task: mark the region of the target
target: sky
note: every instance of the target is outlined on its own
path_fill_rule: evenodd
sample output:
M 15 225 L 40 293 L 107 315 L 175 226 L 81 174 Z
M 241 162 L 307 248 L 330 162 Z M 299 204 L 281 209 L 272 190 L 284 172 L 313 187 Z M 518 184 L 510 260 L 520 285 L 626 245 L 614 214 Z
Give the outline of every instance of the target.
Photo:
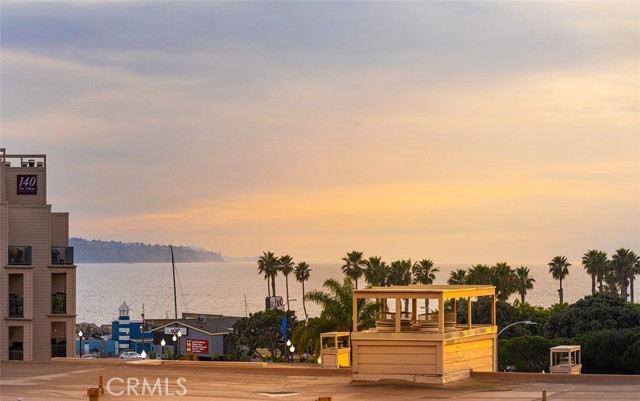
M 366 2 L 70 1 L 2 1 L 0 8 L 0 145 L 9 153 L 43 153 L 47 155 L 48 201 L 55 211 L 70 211 L 70 236 L 95 239 L 197 246 L 235 256 L 254 256 L 266 251 L 293 256 L 294 261 L 337 262 L 354 249 L 386 260 L 430 258 L 436 263 L 545 263 L 562 254 L 577 266 L 583 253 L 595 248 L 612 253 L 621 246 L 640 252 L 640 9 L 637 1 Z

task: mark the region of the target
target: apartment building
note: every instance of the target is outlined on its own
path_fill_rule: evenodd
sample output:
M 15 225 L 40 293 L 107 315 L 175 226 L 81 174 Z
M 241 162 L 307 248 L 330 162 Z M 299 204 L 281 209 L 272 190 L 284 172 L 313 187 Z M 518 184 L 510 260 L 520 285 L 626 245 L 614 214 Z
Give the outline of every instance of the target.
M 32 154 L 8 154 L 0 147 L 0 320 L 0 360 L 44 361 L 54 357 L 73 357 L 75 352 L 76 280 L 76 269 L 73 258 L 73 249 L 68 246 L 69 231 L 68 213 L 52 212 L 52 206 L 47 203 L 47 164 L 46 155 Z

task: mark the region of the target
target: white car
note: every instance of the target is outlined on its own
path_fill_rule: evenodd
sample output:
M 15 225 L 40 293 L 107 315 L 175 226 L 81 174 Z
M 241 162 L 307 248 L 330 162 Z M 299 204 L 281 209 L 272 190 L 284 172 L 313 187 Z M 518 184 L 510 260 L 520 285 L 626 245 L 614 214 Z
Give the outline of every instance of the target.
M 99 358 L 99 355 L 96 353 L 88 353 L 90 354 L 85 354 L 80 357 L 83 359 L 94 359 Z
M 134 351 L 125 351 L 127 352 L 123 352 L 120 356 L 120 359 L 142 359 L 142 356 L 138 353 Z

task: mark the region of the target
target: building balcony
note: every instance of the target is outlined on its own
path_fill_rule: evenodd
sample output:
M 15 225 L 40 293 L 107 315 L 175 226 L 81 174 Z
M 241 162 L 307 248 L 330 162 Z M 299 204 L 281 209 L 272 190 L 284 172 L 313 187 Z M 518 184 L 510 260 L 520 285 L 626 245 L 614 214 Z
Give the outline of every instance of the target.
M 66 314 L 66 292 L 57 292 L 52 295 L 51 314 Z
M 51 246 L 51 265 L 74 265 L 74 251 L 73 247 Z
M 32 246 L 8 246 L 8 265 L 32 265 L 32 260 L 31 256 L 32 254 Z
M 23 307 L 24 303 L 24 298 L 14 294 L 9 293 L 9 317 L 20 317 L 18 318 L 24 317 Z

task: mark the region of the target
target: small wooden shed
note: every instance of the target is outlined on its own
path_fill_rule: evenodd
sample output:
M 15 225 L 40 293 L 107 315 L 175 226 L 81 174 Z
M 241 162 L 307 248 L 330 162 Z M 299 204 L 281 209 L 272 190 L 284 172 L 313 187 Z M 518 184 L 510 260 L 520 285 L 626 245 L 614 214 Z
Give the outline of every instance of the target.
M 561 345 L 550 348 L 550 373 L 573 374 L 580 374 L 582 365 L 581 362 L 581 345 Z
M 321 366 L 331 368 L 347 367 L 351 366 L 351 361 L 350 332 L 328 332 L 321 334 L 320 342 L 321 346 Z
M 486 285 L 411 285 L 407 286 L 374 287 L 354 291 L 353 295 L 352 370 L 352 379 L 362 381 L 375 381 L 385 379 L 398 379 L 416 382 L 440 384 L 470 376 L 471 371 L 495 371 L 497 366 L 497 332 L 495 308 L 495 287 Z M 362 299 L 374 299 L 382 303 L 384 309 L 376 322 L 376 327 L 357 331 L 358 301 Z M 489 324 L 478 324 L 472 321 L 472 306 L 477 297 L 489 297 L 491 304 L 491 316 Z M 419 314 L 418 301 L 428 299 L 438 303 L 438 312 Z M 467 302 L 467 323 L 457 323 L 456 302 Z M 389 310 L 388 303 L 395 304 L 394 312 Z M 407 310 L 402 311 L 402 304 L 408 305 Z

